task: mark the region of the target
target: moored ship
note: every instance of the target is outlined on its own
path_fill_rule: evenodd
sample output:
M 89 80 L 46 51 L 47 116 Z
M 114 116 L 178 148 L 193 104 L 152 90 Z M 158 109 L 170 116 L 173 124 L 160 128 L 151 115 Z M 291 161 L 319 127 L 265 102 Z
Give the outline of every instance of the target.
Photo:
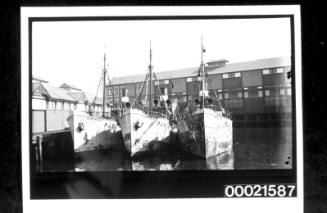
M 128 104 L 120 120 L 120 124 L 124 140 L 124 144 L 126 149 L 130 153 L 132 157 L 142 153 L 161 148 L 166 144 L 169 143 L 170 134 L 172 130 L 169 120 L 170 113 L 167 107 L 166 103 L 164 108 L 162 109 L 157 108 L 157 101 L 154 107 L 152 102 L 152 79 L 154 76 L 152 72 L 153 71 L 152 60 L 152 55 L 151 44 L 150 46 L 150 64 L 148 68 L 148 72 L 136 98 L 134 100 L 131 106 Z M 147 94 L 144 101 L 136 104 L 137 97 L 141 95 L 141 94 L 146 83 L 146 92 L 149 88 L 149 98 L 147 101 Z M 165 102 L 164 98 L 161 98 L 163 102 Z
M 102 115 L 93 115 L 83 111 L 75 110 L 71 111 L 67 119 L 68 123 L 71 133 L 73 141 L 75 154 L 76 153 L 97 150 L 107 149 L 113 147 L 119 147 L 120 143 L 122 143 L 121 138 L 121 130 L 117 123 L 117 120 L 114 118 L 109 116 L 110 112 L 106 113 L 106 89 L 105 91 L 107 74 L 106 65 L 106 54 L 104 54 L 104 62 L 103 75 L 102 79 L 103 83 Z
M 178 126 L 178 135 L 182 149 L 194 155 L 206 158 L 228 152 L 232 152 L 233 140 L 233 133 L 232 120 L 230 114 L 225 111 L 221 105 L 218 97 L 216 93 L 214 94 L 218 104 L 212 104 L 215 102 L 209 96 L 208 91 L 206 88 L 206 73 L 203 60 L 203 54 L 205 51 L 201 42 L 201 65 L 198 74 L 202 76 L 202 89 L 199 93 L 199 100 L 197 99 L 194 104 L 190 104 L 182 113 L 177 120 Z

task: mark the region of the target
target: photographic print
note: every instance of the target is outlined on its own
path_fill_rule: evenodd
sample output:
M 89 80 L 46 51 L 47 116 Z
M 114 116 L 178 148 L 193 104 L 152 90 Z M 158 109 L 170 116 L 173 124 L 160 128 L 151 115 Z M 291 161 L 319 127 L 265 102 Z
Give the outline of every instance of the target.
M 30 16 L 28 20 L 28 77 L 28 92 L 29 136 L 28 147 L 31 199 L 94 198 L 174 198 L 207 197 L 296 197 L 297 157 L 297 119 L 296 92 L 297 74 L 296 70 L 294 13 L 273 13 L 213 14 L 181 13 L 153 13 L 146 9 L 147 13 L 114 13 L 106 15 L 52 15 Z M 186 189 L 193 184 L 197 185 L 192 193 Z M 63 181 L 59 187 L 48 183 Z M 164 191 L 162 183 L 168 184 Z
M 244 169 L 292 169 L 292 109 L 291 66 L 291 31 L 290 18 L 266 18 L 211 19 L 207 20 L 188 19 L 180 20 L 126 20 L 33 22 L 32 53 L 32 128 L 35 169 L 40 172 L 55 171 L 169 170 Z

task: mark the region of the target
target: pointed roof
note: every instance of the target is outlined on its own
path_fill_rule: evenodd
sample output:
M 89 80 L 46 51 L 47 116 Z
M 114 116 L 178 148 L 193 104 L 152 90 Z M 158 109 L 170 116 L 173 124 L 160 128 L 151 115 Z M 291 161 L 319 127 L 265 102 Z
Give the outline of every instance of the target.
M 81 91 L 83 90 L 71 84 L 64 83 L 59 87 L 64 88 L 70 88 L 76 90 Z
M 39 81 L 40 82 L 47 83 L 49 82 L 37 76 L 33 75 L 32 78 L 32 80 Z
M 75 101 L 76 100 L 69 95 L 68 95 L 66 90 L 62 88 L 54 86 L 47 84 L 42 84 L 42 86 L 45 90 L 46 94 L 45 95 L 51 98 L 55 99 L 71 101 Z
M 84 92 L 68 92 L 67 94 L 72 97 L 75 101 L 80 102 L 85 102 L 85 99 Z
M 92 94 L 83 92 L 68 92 L 67 94 L 73 98 L 75 100 L 80 103 L 84 103 L 86 102 L 91 103 L 102 104 L 102 98 L 99 98 Z
M 104 99 L 95 96 L 95 95 L 88 93 L 84 93 L 85 95 L 86 100 L 90 103 L 94 103 L 93 102 L 97 104 L 102 104 L 102 100 Z

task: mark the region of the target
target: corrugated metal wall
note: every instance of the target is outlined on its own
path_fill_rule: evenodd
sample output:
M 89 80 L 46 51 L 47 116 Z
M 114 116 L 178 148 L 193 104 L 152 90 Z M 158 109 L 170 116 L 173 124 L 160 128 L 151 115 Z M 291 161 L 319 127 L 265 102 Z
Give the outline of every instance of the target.
M 210 80 L 208 80 L 208 88 L 209 90 L 216 89 L 222 89 L 223 85 L 222 80 L 222 76 L 220 75 L 212 75 L 211 77 L 210 75 Z M 211 84 L 210 82 L 211 80 Z
M 32 110 L 32 133 L 38 133 L 48 131 L 52 131 L 61 130 L 68 127 L 68 123 L 67 120 L 69 113 L 69 111 L 64 110 Z
M 199 81 L 194 81 L 190 82 L 187 82 L 187 93 L 188 95 L 192 95 L 193 97 L 197 97 L 199 96 L 199 92 L 201 87 L 201 85 Z
M 254 98 L 250 99 L 244 99 L 244 112 L 247 113 L 260 113 L 264 112 L 264 99 L 262 98 Z
M 277 85 L 284 84 L 285 82 L 285 74 L 283 73 L 279 73 L 275 74 L 263 75 L 263 85 Z
M 131 97 L 135 96 L 136 93 L 135 84 L 131 83 L 133 84 L 128 84 L 127 83 L 126 88 L 128 91 L 128 96 L 133 96 Z
M 274 97 L 270 98 L 266 98 L 265 101 L 265 111 L 269 113 L 277 113 L 284 112 L 286 108 L 286 98 L 284 97 Z
M 40 132 L 44 132 L 45 130 L 45 110 L 33 110 L 32 113 L 32 132 L 35 133 Z
M 186 91 L 186 79 L 184 78 L 180 78 L 182 79 L 173 79 L 171 80 L 174 87 L 173 89 L 172 87 L 172 91 L 173 93 L 184 92 Z
M 243 87 L 260 86 L 262 85 L 262 71 L 255 70 L 253 71 L 247 71 L 242 73 L 242 81 Z
M 64 128 L 68 127 L 67 119 L 69 112 L 70 111 L 52 110 L 47 110 L 46 115 L 46 119 L 47 131 L 51 131 L 64 129 Z
M 236 77 L 238 78 L 233 78 L 223 79 L 223 88 L 225 89 L 238 88 L 242 88 L 242 81 L 241 77 Z
M 239 112 L 243 111 L 243 100 L 225 100 L 224 103 L 225 108 L 226 108 L 233 112 Z

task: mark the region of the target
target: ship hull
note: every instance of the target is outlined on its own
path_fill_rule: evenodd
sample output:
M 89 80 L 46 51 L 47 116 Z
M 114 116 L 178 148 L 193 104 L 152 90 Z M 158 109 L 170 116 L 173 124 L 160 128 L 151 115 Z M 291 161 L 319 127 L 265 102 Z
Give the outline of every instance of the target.
M 107 149 L 112 148 L 117 148 L 122 145 L 121 130 L 117 123 L 114 119 L 107 119 L 99 117 L 91 116 L 83 112 L 72 111 L 70 115 L 67 119 L 71 133 L 74 145 L 74 149 L 75 153 Z
M 199 109 L 190 115 L 186 115 L 183 119 L 178 120 L 178 133 L 180 144 L 183 150 L 197 156 L 207 158 L 224 153 L 232 151 L 233 135 L 232 120 L 223 116 L 221 113 L 210 109 L 205 108 L 203 109 Z
M 132 158 L 138 154 L 144 153 L 149 151 L 159 149 L 169 142 L 169 140 L 171 129 L 168 118 L 162 117 L 154 117 L 146 114 L 142 111 L 137 109 L 130 109 L 123 115 L 120 121 L 120 125 L 122 130 L 122 134 L 124 139 L 124 143 L 126 150 L 131 154 Z

